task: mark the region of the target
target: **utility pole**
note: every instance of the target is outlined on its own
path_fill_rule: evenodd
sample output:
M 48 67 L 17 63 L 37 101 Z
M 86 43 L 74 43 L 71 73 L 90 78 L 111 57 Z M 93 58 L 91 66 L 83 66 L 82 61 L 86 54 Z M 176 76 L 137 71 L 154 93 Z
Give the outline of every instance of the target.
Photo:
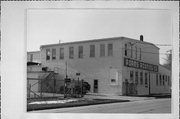
M 67 73 L 67 60 L 66 63 L 66 78 L 68 78 Z
M 64 80 L 64 98 L 66 98 L 66 81 L 68 77 L 67 74 L 67 60 L 65 64 L 66 67 L 65 72 L 66 76 Z

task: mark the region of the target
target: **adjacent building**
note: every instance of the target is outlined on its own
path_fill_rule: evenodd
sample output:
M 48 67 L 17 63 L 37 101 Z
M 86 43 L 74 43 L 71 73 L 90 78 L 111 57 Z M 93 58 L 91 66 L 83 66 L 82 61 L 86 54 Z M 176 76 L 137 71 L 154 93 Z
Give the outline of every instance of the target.
M 30 52 L 27 52 L 27 62 L 41 63 L 40 55 L 40 51 L 34 51 Z

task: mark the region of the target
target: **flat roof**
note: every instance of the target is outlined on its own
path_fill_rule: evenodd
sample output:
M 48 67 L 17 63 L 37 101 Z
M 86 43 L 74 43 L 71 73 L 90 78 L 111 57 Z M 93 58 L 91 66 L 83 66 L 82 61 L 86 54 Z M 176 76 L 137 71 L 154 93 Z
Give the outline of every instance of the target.
M 136 41 L 137 43 L 146 44 L 152 45 L 159 49 L 159 47 L 158 47 L 152 43 L 144 41 L 141 41 L 136 39 L 125 37 L 111 37 L 109 38 L 94 39 L 92 40 L 76 41 L 72 42 L 60 43 L 53 44 L 41 45 L 40 48 L 46 47 L 57 46 L 65 45 L 78 44 L 82 43 L 97 42 L 103 41 L 116 40 L 127 40 L 125 39 Z
M 26 53 L 40 53 L 40 51 L 29 51 Z

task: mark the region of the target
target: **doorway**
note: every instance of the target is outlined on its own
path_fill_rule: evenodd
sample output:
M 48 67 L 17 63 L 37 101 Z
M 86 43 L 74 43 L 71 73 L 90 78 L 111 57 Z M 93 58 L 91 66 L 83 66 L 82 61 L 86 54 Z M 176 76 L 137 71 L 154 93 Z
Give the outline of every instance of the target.
M 94 93 L 98 93 L 98 80 L 96 78 L 94 81 L 94 88 L 93 89 Z

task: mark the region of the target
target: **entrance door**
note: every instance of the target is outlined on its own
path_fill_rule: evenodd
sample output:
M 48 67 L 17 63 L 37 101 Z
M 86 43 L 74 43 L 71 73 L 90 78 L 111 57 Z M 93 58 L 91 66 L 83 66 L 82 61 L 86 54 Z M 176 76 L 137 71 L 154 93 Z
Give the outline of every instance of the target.
M 96 78 L 94 81 L 94 93 L 98 93 L 98 80 Z

